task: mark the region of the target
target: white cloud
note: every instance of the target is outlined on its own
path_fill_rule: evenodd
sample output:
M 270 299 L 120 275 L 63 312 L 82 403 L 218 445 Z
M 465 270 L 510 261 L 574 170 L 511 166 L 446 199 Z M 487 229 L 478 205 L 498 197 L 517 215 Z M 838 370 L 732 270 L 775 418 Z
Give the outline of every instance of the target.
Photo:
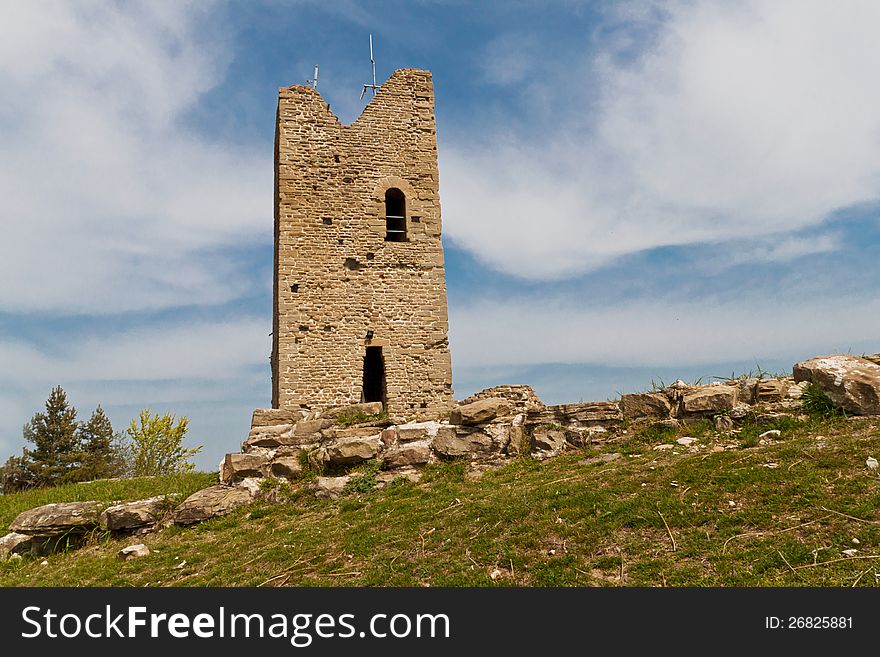
M 224 322 L 203 322 L 170 326 L 152 326 L 132 331 L 116 333 L 109 336 L 77 338 L 71 335 L 66 335 L 63 349 L 50 353 L 19 341 L 0 341 L 0 360 L 9 370 L 17 373 L 16 380 L 21 383 L 45 381 L 131 381 L 185 379 L 235 379 L 243 368 L 267 362 L 271 343 L 268 321 L 245 318 Z
M 805 304 L 803 299 L 733 298 L 718 300 L 640 300 L 614 305 L 592 305 L 589 299 L 512 297 L 503 301 L 475 300 L 464 307 L 450 309 L 450 341 L 455 365 L 488 367 L 554 363 L 587 363 L 614 367 L 687 366 L 723 362 L 812 357 L 824 352 L 859 351 L 875 352 L 879 349 L 875 327 L 880 325 L 880 301 L 845 298 L 819 298 Z
M 205 445 L 205 453 L 197 459 L 201 468 L 212 468 L 223 453 L 235 450 L 246 433 L 252 408 L 269 404 L 270 375 L 268 361 L 271 344 L 266 320 L 243 318 L 224 322 L 203 322 L 146 328 L 99 337 L 65 336 L 63 348 L 51 353 L 19 341 L 0 341 L 0 359 L 6 372 L 15 372 L 15 382 L 0 387 L 0 455 L 15 453 L 22 446 L 21 427 L 44 404 L 51 387 L 61 384 L 67 393 L 69 402 L 85 417 L 100 403 L 107 411 L 116 429 L 121 430 L 141 408 L 189 416 L 191 420 L 191 443 Z
M 204 252 L 271 237 L 271 154 L 220 145 L 181 124 L 187 111 L 222 78 L 230 55 L 224 33 L 209 20 L 213 3 L 149 2 L 140 3 L 40 2 L 9 5 L 0 24 L 0 128 L 4 143 L 0 155 L 0 217 L 4 233 L 0 243 L 0 307 L 13 311 L 108 312 L 198 303 L 219 303 L 235 297 L 242 287 L 227 282 L 244 276 L 236 267 Z
M 442 152 L 444 218 L 447 235 L 496 269 L 525 278 L 554 279 L 591 270 L 618 256 L 654 247 L 778 235 L 820 223 L 834 210 L 880 197 L 880 88 L 874 82 L 873 62 L 880 60 L 880 46 L 873 29 L 880 19 L 880 4 L 854 0 L 840 4 L 789 0 L 771 3 L 751 2 L 667 3 L 665 17 L 639 57 L 619 56 L 615 50 L 627 42 L 618 33 L 606 43 L 589 71 L 573 64 L 556 81 L 552 111 L 527 135 L 514 139 L 508 133 L 489 136 L 479 143 L 447 145 Z M 643 20 L 656 22 L 656 14 L 650 11 Z

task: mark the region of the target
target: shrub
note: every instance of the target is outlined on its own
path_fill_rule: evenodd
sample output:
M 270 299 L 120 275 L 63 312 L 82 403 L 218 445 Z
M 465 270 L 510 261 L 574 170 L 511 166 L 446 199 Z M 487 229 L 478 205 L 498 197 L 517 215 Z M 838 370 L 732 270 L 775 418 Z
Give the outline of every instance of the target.
M 127 431 L 131 441 L 130 450 L 131 472 L 133 476 L 148 476 L 165 475 L 193 471 L 195 466 L 188 459 L 203 450 L 201 446 L 194 448 L 187 448 L 182 444 L 188 428 L 188 417 L 182 416 L 176 420 L 172 414 L 152 415 L 149 409 L 143 409 L 138 420 L 133 419 Z

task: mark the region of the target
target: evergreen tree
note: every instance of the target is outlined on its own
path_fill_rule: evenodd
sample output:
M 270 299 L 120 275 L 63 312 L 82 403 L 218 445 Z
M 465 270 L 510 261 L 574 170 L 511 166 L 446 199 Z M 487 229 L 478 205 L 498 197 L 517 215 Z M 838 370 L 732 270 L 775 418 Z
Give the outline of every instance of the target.
M 125 463 L 118 442 L 119 437 L 115 434 L 111 422 L 99 404 L 89 420 L 79 425 L 78 430 L 80 468 L 74 474 L 75 480 L 84 481 L 121 476 L 125 469 Z
M 55 485 L 69 481 L 73 478 L 73 472 L 79 467 L 81 458 L 75 408 L 68 405 L 66 394 L 60 385 L 52 389 L 46 404 L 46 412 L 37 412 L 23 430 L 24 438 L 34 444 L 36 448 L 29 452 L 37 486 Z
M 0 493 L 5 494 L 9 494 L 37 486 L 37 479 L 33 467 L 33 463 L 28 449 L 24 449 L 20 457 L 13 456 L 9 457 L 3 466 L 0 466 Z

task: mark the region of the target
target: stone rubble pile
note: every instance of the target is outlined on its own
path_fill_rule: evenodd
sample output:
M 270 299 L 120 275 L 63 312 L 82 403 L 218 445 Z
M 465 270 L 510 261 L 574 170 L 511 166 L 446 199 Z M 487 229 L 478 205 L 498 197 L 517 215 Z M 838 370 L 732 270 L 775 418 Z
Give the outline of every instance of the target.
M 855 415 L 880 415 L 880 354 L 867 357 L 838 355 L 816 358 L 794 365 L 793 377 L 736 379 L 708 385 L 690 385 L 678 381 L 660 390 L 623 395 L 619 401 L 544 405 L 529 386 L 498 386 L 472 396 L 454 407 L 447 418 L 418 422 L 386 417 L 381 403 L 366 403 L 322 410 L 296 409 L 256 409 L 241 452 L 227 454 L 220 466 L 220 484 L 198 491 L 181 502 L 168 495 L 108 506 L 94 501 L 49 504 L 21 513 L 9 527 L 10 533 L 0 539 L 0 559 L 27 552 L 41 554 L 80 544 L 92 531 L 137 535 L 161 529 L 173 523 L 186 526 L 228 513 L 259 498 L 271 498 L 272 481 L 294 482 L 310 475 L 303 487 L 321 499 L 339 498 L 360 467 L 372 463 L 376 488 L 401 478 L 418 482 L 421 466 L 447 460 L 466 460 L 473 477 L 509 459 L 526 456 L 540 459 L 552 457 L 568 449 L 604 442 L 616 436 L 624 425 L 631 422 L 675 426 L 711 419 L 720 430 L 728 430 L 750 416 L 758 420 L 801 413 L 802 395 L 814 383 L 837 406 Z

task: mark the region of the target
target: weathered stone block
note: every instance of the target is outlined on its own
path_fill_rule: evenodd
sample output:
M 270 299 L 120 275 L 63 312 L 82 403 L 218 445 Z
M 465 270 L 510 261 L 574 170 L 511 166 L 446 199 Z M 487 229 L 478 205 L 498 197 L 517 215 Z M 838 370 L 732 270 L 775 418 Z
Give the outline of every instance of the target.
M 399 425 L 397 428 L 397 435 L 400 442 L 405 442 L 421 440 L 429 440 L 434 438 L 442 425 L 438 422 L 434 421 L 428 421 L 426 422 L 416 422 Z
M 198 491 L 187 498 L 175 509 L 174 520 L 177 525 L 189 525 L 227 514 L 253 501 L 253 494 L 245 488 L 220 484 Z
M 269 470 L 272 476 L 281 477 L 288 479 L 295 479 L 302 475 L 303 469 L 300 459 L 294 456 L 283 456 L 273 460 Z
M 380 451 L 382 443 L 379 439 L 369 439 L 356 438 L 340 440 L 333 444 L 326 446 L 327 461 L 333 466 L 345 466 L 354 465 L 377 457 Z
M 334 425 L 334 420 L 324 418 L 323 419 L 307 420 L 303 420 L 299 422 L 293 427 L 293 436 L 305 436 L 317 434 L 322 430 L 330 427 Z
M 268 456 L 251 453 L 233 453 L 226 455 L 223 469 L 224 483 L 230 483 L 248 477 L 259 477 L 266 475 L 266 467 L 269 462 Z
M 304 417 L 304 411 L 297 409 L 271 409 L 255 409 L 253 413 L 251 426 L 252 428 L 282 425 L 293 425 Z
M 153 525 L 172 509 L 168 508 L 171 503 L 167 496 L 157 496 L 151 498 L 130 502 L 109 507 L 102 512 L 99 519 L 100 527 L 108 531 L 124 531 Z
M 451 426 L 441 427 L 432 443 L 433 450 L 439 455 L 446 458 L 457 458 L 491 453 L 493 449 L 493 442 L 491 436 L 479 430 L 461 430 Z
M 631 420 L 649 418 L 665 419 L 670 417 L 672 408 L 667 395 L 661 392 L 651 392 L 649 393 L 639 393 L 622 395 L 621 400 L 621 407 L 624 417 Z
M 565 430 L 557 429 L 535 429 L 532 434 L 532 440 L 535 450 L 543 452 L 547 452 L 556 453 L 565 449 L 567 443 Z
M 475 425 L 487 423 L 499 417 L 509 416 L 512 411 L 512 406 L 509 400 L 498 397 L 483 399 L 467 404 L 458 407 L 451 412 L 450 424 Z
M 35 537 L 31 535 L 12 532 L 0 538 L 0 560 L 4 560 L 13 554 L 22 554 L 30 551 Z
M 769 379 L 761 380 L 757 383 L 756 392 L 756 399 L 757 403 L 772 403 L 782 401 L 792 384 L 791 380 Z
M 880 366 L 870 360 L 846 354 L 839 354 L 816 358 L 794 365 L 793 372 L 795 381 L 816 383 L 836 406 L 856 415 L 880 415 Z
M 427 464 L 431 457 L 431 448 L 427 441 L 422 441 L 418 442 L 411 442 L 389 450 L 383 454 L 383 466 L 388 469 Z
M 94 500 L 84 502 L 72 502 L 48 504 L 20 513 L 9 527 L 10 531 L 25 534 L 44 534 L 48 535 L 74 531 L 86 531 L 96 528 L 99 523 L 99 517 L 105 505 Z
M 710 385 L 697 388 L 685 393 L 682 399 L 682 411 L 689 415 L 721 413 L 732 410 L 737 400 L 737 387 L 722 385 Z

